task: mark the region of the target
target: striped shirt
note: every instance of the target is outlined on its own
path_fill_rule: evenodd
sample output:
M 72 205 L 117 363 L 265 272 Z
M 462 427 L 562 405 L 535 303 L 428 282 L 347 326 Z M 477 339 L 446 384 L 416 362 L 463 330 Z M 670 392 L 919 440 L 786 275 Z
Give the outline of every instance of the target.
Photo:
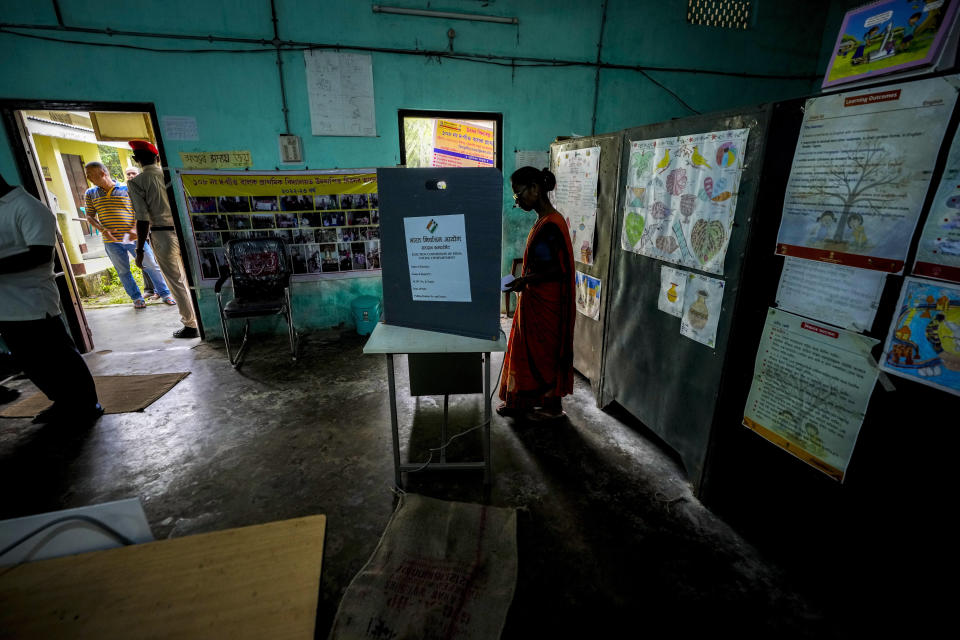
M 120 242 L 124 234 L 129 232 L 135 223 L 135 214 L 126 186 L 116 184 L 108 191 L 96 186 L 89 189 L 85 192 L 86 214 L 96 217 L 103 226 L 109 230 L 116 240 L 112 241 L 104 238 L 104 242 Z

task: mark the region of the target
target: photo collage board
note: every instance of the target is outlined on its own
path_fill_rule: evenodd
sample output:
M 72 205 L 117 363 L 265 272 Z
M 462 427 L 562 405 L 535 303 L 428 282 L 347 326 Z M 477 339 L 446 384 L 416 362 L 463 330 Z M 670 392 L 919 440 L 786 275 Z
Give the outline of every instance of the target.
M 286 245 L 294 275 L 324 277 L 340 274 L 380 271 L 380 225 L 376 174 L 373 170 L 269 172 L 234 171 L 209 172 L 180 170 L 179 174 L 198 257 L 200 280 L 215 281 L 226 266 L 225 249 L 229 240 L 268 237 L 281 238 Z

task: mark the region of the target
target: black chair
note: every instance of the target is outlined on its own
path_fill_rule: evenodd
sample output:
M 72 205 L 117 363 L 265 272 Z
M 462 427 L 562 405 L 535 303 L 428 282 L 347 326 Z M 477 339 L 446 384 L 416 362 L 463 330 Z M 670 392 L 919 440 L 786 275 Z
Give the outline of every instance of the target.
M 232 365 L 238 367 L 248 341 L 251 317 L 274 315 L 283 315 L 287 322 L 292 359 L 296 362 L 299 338 L 293 325 L 290 287 L 291 267 L 285 244 L 281 238 L 257 238 L 228 241 L 225 249 L 229 269 L 221 275 L 215 286 L 222 327 L 228 356 Z M 227 319 L 245 318 L 246 322 L 241 345 L 235 356 L 231 354 Z M 222 290 L 224 283 L 232 278 L 233 282 L 234 298 L 224 305 Z

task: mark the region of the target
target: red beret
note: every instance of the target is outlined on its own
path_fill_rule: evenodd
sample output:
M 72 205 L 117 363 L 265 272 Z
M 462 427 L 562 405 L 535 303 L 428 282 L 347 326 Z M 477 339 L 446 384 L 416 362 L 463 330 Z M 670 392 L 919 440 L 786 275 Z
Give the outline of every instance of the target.
M 154 144 L 147 140 L 141 140 L 131 140 L 128 145 L 134 150 L 147 150 L 155 155 L 159 155 L 159 152 L 157 148 Z

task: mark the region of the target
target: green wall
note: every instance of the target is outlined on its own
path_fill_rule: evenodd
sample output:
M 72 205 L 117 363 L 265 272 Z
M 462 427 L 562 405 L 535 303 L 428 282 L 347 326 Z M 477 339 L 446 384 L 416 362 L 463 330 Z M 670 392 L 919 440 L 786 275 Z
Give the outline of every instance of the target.
M 170 167 L 178 167 L 180 151 L 250 149 L 257 169 L 273 169 L 278 165 L 276 137 L 284 128 L 275 55 L 264 53 L 168 53 L 42 41 L 0 33 L 0 58 L 9 61 L 0 72 L 0 97 L 153 102 L 159 115 L 195 116 L 200 142 L 164 141 Z M 315 137 L 311 136 L 302 52 L 282 54 L 291 132 L 303 138 L 306 166 L 314 169 L 389 166 L 399 163 L 397 108 L 501 111 L 504 121 L 504 174 L 514 171 L 513 150 L 546 149 L 556 136 L 591 134 L 596 73 L 590 66 L 516 67 L 412 55 L 373 53 L 377 130 L 376 138 Z M 369 3 L 349 0 L 276 0 L 281 39 L 359 46 L 430 50 L 448 50 L 447 29 L 455 29 L 454 52 L 583 61 L 596 60 L 604 3 L 599 0 L 496 0 L 449 0 L 429 3 L 429 9 L 519 17 L 520 26 L 374 14 Z M 823 33 L 830 3 L 825 0 L 793 3 L 757 0 L 751 29 L 736 31 L 687 24 L 685 1 L 609 1 L 602 57 L 606 63 L 787 75 L 815 75 L 822 70 Z M 691 112 L 650 78 L 665 85 L 695 109 L 705 112 L 804 95 L 820 85 L 816 80 L 753 79 L 695 73 L 649 72 L 649 78 L 633 70 L 607 70 L 600 73 L 595 132 L 602 133 L 687 115 Z M 65 24 L 80 27 L 273 39 L 269 0 L 197 1 L 173 0 L 148 8 L 140 3 L 112 3 L 59 0 Z M 380 294 L 378 277 L 297 283 L 297 321 L 304 328 L 350 323 L 349 302 L 357 294 Z M 27 31 L 43 37 L 168 49 L 249 46 L 46 31 Z M 532 216 L 513 208 L 508 185 L 503 193 L 504 233 L 502 264 L 520 256 Z M 52 2 L 0 0 L 0 20 L 8 24 L 57 24 Z M 212 291 L 202 291 L 200 297 L 204 323 L 212 335 L 220 334 Z M 5 134 L 0 143 L 0 171 L 12 182 L 19 181 Z M 392 0 L 390 5 L 427 8 L 426 1 Z

